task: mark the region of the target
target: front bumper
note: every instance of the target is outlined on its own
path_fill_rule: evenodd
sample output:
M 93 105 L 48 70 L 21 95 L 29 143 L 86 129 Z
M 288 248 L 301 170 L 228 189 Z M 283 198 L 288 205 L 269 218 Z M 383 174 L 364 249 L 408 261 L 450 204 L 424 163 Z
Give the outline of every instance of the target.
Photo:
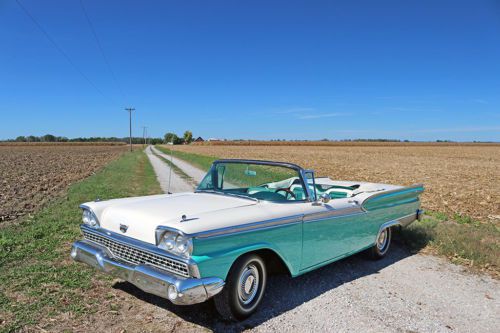
M 85 263 L 100 270 L 129 282 L 146 292 L 169 299 L 173 303 L 179 305 L 186 305 L 200 303 L 205 301 L 220 292 L 224 285 L 224 280 L 215 277 L 201 278 L 184 278 L 150 266 L 144 265 L 131 265 L 121 261 L 115 260 L 106 247 L 87 240 L 74 242 L 71 252 L 71 257 L 76 261 Z

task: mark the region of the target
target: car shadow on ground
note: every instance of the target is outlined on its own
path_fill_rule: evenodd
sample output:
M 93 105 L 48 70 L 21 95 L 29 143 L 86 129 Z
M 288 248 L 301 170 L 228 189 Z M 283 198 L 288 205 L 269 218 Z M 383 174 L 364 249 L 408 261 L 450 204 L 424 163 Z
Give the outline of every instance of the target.
M 295 278 L 282 274 L 272 276 L 268 279 L 268 283 L 262 304 L 256 313 L 245 321 L 234 323 L 224 322 L 216 311 L 212 300 L 203 303 L 189 306 L 175 306 L 167 300 L 144 292 L 127 282 L 117 282 L 113 287 L 122 290 L 142 300 L 171 312 L 185 320 L 217 332 L 238 332 L 255 327 L 270 319 L 293 309 L 302 304 L 344 284 L 368 275 L 377 274 L 381 269 L 412 255 L 403 244 L 393 242 L 390 250 L 385 258 L 375 261 L 369 260 L 364 253 L 357 254 Z

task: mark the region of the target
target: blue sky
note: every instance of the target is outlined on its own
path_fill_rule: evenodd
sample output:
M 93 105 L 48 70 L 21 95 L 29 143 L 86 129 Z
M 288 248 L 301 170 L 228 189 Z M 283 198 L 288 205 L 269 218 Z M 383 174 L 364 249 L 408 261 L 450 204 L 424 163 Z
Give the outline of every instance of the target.
M 168 131 L 182 133 L 186 128 L 203 137 L 271 139 L 298 139 L 391 138 L 417 140 L 500 140 L 500 3 L 496 1 L 138 1 L 112 1 L 82 0 L 116 78 L 116 83 L 108 69 L 83 13 L 79 0 L 55 1 L 19 0 L 71 59 L 77 69 L 53 46 L 14 0 L 2 0 L 0 4 L 0 139 L 32 134 L 41 135 L 48 133 L 70 137 L 85 136 L 128 136 L 128 117 L 123 108 L 130 105 L 138 109 L 134 115 L 134 134 L 142 135 L 142 126 L 148 126 L 151 136 L 161 136 Z M 91 85 L 78 71 L 90 79 Z

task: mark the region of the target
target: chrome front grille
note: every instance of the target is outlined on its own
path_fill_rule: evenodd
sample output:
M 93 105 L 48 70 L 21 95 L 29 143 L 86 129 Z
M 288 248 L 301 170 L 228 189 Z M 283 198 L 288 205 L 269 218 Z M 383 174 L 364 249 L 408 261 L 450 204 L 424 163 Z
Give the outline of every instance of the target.
M 93 233 L 84 230 L 83 232 L 85 239 L 101 245 L 107 248 L 115 258 L 136 265 L 140 264 L 153 266 L 185 277 L 189 277 L 189 269 L 187 264 L 182 262 L 141 249 L 116 241 L 110 238 Z

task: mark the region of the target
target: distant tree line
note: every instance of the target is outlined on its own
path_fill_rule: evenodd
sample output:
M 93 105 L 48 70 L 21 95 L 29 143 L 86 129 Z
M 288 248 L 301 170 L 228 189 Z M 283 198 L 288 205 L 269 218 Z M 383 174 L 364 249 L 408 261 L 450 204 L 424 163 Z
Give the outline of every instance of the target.
M 324 138 L 320 140 L 295 139 L 291 140 L 281 139 L 272 139 L 269 141 L 274 142 L 274 141 L 281 142 L 313 142 L 317 141 L 324 142 L 409 142 L 409 140 L 389 139 L 345 139 L 335 140 Z M 238 140 L 232 140 L 235 141 L 248 141 L 246 140 L 240 139 Z
M 169 132 L 164 135 L 164 139 L 165 143 L 180 144 L 188 144 L 192 142 L 193 140 L 193 135 L 191 131 L 188 130 L 187 129 L 182 137 L 180 137 L 176 134 L 171 132 Z
M 83 137 L 69 138 L 62 136 L 56 136 L 51 134 L 47 134 L 42 136 L 35 136 L 31 135 L 27 136 L 19 136 L 14 139 L 4 140 L 8 142 L 122 142 L 129 143 L 129 137 Z M 181 138 L 174 133 L 166 133 L 163 138 L 146 138 L 148 144 L 158 144 L 169 143 L 178 144 L 191 143 L 193 140 L 193 136 L 192 131 L 186 130 Z M 143 137 L 132 137 L 132 144 L 142 144 L 146 142 Z
M 79 137 L 70 139 L 66 137 L 62 136 L 56 136 L 51 134 L 47 134 L 42 136 L 19 136 L 15 139 L 5 140 L 8 142 L 122 142 L 129 143 L 129 137 L 117 138 L 119 137 Z M 161 138 L 147 138 L 147 143 L 152 144 L 161 144 L 165 141 Z M 143 137 L 132 137 L 132 144 L 144 144 L 145 142 Z

